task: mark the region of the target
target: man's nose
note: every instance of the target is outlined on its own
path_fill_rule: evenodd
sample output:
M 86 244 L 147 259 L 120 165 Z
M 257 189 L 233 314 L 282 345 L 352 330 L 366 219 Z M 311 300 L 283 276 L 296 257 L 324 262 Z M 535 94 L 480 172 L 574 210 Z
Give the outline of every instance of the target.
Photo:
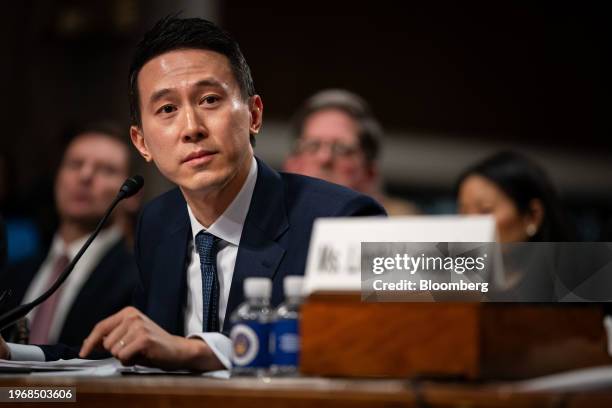
M 184 126 L 181 137 L 182 141 L 186 142 L 190 142 L 197 141 L 203 138 L 207 135 L 207 132 L 202 114 L 197 111 L 198 108 L 188 107 L 184 109 L 183 121 L 184 119 Z
M 321 166 L 328 166 L 332 164 L 334 159 L 333 145 L 326 143 L 322 143 L 316 153 L 315 158 Z
M 78 173 L 80 182 L 84 183 L 88 183 L 92 181 L 96 170 L 94 165 L 90 163 L 84 163 L 80 168 Z

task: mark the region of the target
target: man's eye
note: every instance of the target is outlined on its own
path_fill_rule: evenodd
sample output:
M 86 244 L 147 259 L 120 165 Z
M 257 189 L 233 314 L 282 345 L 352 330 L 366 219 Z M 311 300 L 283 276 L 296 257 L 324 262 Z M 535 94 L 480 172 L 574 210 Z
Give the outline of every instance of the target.
M 219 101 L 220 98 L 218 96 L 210 95 L 208 96 L 207 96 L 202 99 L 202 103 L 209 104 L 213 104 Z
M 77 169 L 81 167 L 82 165 L 82 161 L 78 160 L 69 160 L 65 162 L 64 163 L 64 167 L 68 169 Z
M 158 113 L 163 113 L 168 114 L 173 112 L 176 111 L 176 107 L 172 105 L 163 105 L 158 111 Z
M 101 166 L 97 169 L 101 172 L 100 173 L 107 176 L 116 174 L 117 173 L 118 173 L 117 169 L 111 166 L 105 165 L 103 166 Z

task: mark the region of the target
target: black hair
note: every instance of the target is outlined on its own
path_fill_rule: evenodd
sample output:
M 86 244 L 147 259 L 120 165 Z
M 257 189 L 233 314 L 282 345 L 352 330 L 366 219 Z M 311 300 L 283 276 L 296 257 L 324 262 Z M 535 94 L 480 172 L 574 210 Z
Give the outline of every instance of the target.
M 214 51 L 227 57 L 234 75 L 241 90 L 242 97 L 246 99 L 256 94 L 250 69 L 236 41 L 225 31 L 210 21 L 199 18 L 179 18 L 175 14 L 166 17 L 157 22 L 152 29 L 148 31 L 137 46 L 133 56 L 129 72 L 129 100 L 131 120 L 132 125 L 142 127 L 138 85 L 137 80 L 139 72 L 146 63 L 155 57 L 174 50 L 183 49 L 200 49 Z M 251 134 L 251 144 L 255 140 Z
M 123 126 L 119 123 L 111 120 L 99 120 L 101 121 L 82 123 L 72 123 L 65 127 L 60 137 L 60 142 L 62 149 L 61 157 L 58 157 L 58 161 L 55 167 L 58 169 L 69 145 L 75 140 L 88 133 L 94 133 L 102 135 L 107 138 L 120 143 L 125 149 L 127 156 L 127 166 L 126 170 L 130 175 L 134 170 L 134 164 L 132 158 L 132 152 L 129 141 L 129 135 L 127 131 L 127 127 Z
M 573 234 L 565 216 L 563 208 L 553 185 L 545 171 L 538 165 L 523 155 L 510 151 L 504 151 L 491 156 L 466 169 L 460 176 L 456 185 L 456 192 L 468 176 L 475 175 L 482 176 L 495 184 L 512 200 L 520 214 L 529 213 L 532 200 L 537 199 L 541 201 L 544 213 L 541 225 L 535 235 L 531 237 L 530 241 L 562 242 L 573 240 Z
M 349 116 L 357 123 L 359 130 L 358 136 L 359 144 L 364 153 L 367 162 L 371 163 L 377 159 L 380 149 L 380 142 L 383 132 L 382 128 L 380 124 L 373 114 L 370 107 L 364 99 L 354 93 L 341 89 L 329 89 L 318 92 L 306 100 L 293 117 L 293 133 L 296 140 L 302 136 L 304 124 L 310 115 L 316 112 L 329 109 L 336 109 L 346 113 Z

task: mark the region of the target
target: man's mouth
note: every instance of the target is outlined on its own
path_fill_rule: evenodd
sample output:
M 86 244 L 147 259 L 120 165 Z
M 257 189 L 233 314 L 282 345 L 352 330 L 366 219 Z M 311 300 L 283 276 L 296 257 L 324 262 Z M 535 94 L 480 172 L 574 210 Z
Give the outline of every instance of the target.
M 217 153 L 213 151 L 199 150 L 200 151 L 193 152 L 188 155 L 183 159 L 182 163 L 199 164 L 204 163 L 212 159 L 213 155 Z
M 92 201 L 92 198 L 90 194 L 86 192 L 75 192 L 70 195 L 70 199 L 74 202 L 87 202 Z

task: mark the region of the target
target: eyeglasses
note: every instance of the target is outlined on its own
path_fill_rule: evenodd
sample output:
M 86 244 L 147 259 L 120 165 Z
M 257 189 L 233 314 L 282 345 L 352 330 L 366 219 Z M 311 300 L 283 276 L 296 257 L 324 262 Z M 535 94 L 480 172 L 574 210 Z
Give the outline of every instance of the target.
M 336 157 L 349 157 L 355 155 L 359 150 L 359 146 L 357 145 L 338 142 L 326 142 L 318 140 L 300 140 L 297 145 L 297 151 L 301 153 L 311 154 L 315 154 L 323 147 L 329 147 L 333 156 Z

